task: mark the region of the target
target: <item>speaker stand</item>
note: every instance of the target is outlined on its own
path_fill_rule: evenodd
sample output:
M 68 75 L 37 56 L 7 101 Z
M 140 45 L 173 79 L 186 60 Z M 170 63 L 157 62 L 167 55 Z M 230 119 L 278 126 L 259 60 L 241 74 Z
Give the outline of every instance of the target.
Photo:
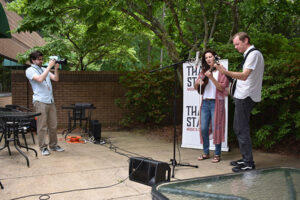
M 94 144 L 102 144 L 100 145 L 105 144 L 107 143 L 103 140 L 94 140 Z
M 176 126 L 176 109 L 177 111 L 176 105 L 177 87 L 177 81 L 176 79 L 177 75 L 176 73 L 178 65 L 182 64 L 187 61 L 183 60 L 185 61 L 183 61 L 167 66 L 156 69 L 150 71 L 150 73 L 167 68 L 173 67 L 174 75 L 174 89 L 173 108 L 173 125 L 174 129 L 173 142 L 173 157 L 174 158 L 170 159 L 172 167 L 172 178 L 176 177 L 175 176 L 175 167 L 178 166 L 182 166 L 198 168 L 198 165 L 194 165 L 177 163 L 176 158 L 176 143 L 177 139 Z

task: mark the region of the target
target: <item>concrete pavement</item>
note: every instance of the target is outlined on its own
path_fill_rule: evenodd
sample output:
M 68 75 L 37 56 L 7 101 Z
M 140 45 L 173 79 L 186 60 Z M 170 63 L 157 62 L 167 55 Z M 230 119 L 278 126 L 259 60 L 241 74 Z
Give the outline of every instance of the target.
M 51 156 L 42 156 L 39 150 L 37 159 L 33 152 L 22 149 L 30 159 L 30 169 L 26 165 L 26 161 L 11 144 L 12 156 L 9 156 L 7 149 L 0 150 L 0 180 L 4 186 L 4 190 L 0 190 L 0 199 L 3 200 L 13 199 L 38 200 L 41 194 L 51 194 L 41 199 L 62 200 L 124 200 L 151 200 L 151 187 L 132 181 L 128 180 L 129 168 L 129 157 L 142 156 L 149 157 L 155 160 L 169 163 L 170 159 L 173 158 L 173 144 L 155 136 L 145 133 L 130 132 L 122 131 L 118 132 L 108 131 L 104 131 L 101 136 L 112 144 L 95 144 L 88 142 L 84 144 L 66 143 L 60 133 L 59 136 L 59 145 L 65 148 L 66 152 L 51 152 Z M 184 167 L 179 166 L 175 168 L 175 176 L 172 180 L 184 179 L 222 174 L 232 173 L 229 163 L 232 160 L 240 159 L 240 154 L 238 149 L 234 149 L 229 152 L 222 152 L 222 161 L 219 163 L 211 163 L 211 160 L 197 161 L 197 157 L 203 150 L 180 148 L 180 159 L 178 149 L 176 147 L 176 161 L 182 163 L 188 163 L 192 165 L 198 165 L 200 168 Z M 284 155 L 265 153 L 258 151 L 254 151 L 254 156 L 256 163 L 258 169 L 278 166 L 300 168 L 300 163 L 299 158 Z M 38 150 L 38 146 L 33 144 L 29 133 L 27 139 L 30 146 Z M 81 135 L 78 133 L 74 132 L 73 135 Z

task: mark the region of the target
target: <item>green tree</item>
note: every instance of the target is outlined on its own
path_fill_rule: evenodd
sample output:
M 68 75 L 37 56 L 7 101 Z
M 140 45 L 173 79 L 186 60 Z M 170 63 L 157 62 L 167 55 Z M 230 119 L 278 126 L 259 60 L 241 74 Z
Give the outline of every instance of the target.
M 75 66 L 75 70 L 87 70 L 87 66 L 91 65 L 110 57 L 117 55 L 127 60 L 135 60 L 137 59 L 132 52 L 132 48 L 128 47 L 129 40 L 124 33 L 123 25 L 120 23 L 123 16 L 116 12 L 107 12 L 107 3 L 104 1 L 86 1 L 68 0 L 60 1 L 44 0 L 42 4 L 39 0 L 28 1 L 26 0 L 17 0 L 9 3 L 9 9 L 15 11 L 20 15 L 24 16 L 16 31 L 18 32 L 27 31 L 38 31 L 46 38 L 48 38 L 46 46 L 42 47 L 46 55 L 58 54 L 62 57 L 67 57 L 72 65 Z M 89 8 L 97 3 L 99 10 Z M 24 55 L 23 60 L 27 57 Z
M 169 98 L 167 89 L 160 88 L 149 91 L 145 84 L 145 80 L 154 86 L 158 82 L 165 87 L 169 86 L 169 75 L 162 73 L 159 80 L 142 72 L 161 64 L 165 65 L 178 62 L 194 56 L 196 51 L 211 48 L 215 49 L 222 58 L 229 59 L 229 68 L 235 71 L 237 64 L 241 62 L 242 56 L 232 47 L 231 38 L 234 33 L 240 31 L 247 31 L 252 39 L 252 43 L 263 53 L 265 60 L 265 69 L 263 87 L 263 100 L 252 113 L 256 115 L 252 120 L 252 124 L 254 144 L 259 146 L 264 145 L 269 148 L 284 138 L 289 137 L 299 138 L 299 83 L 299 0 L 179 0 L 175 1 L 167 0 L 111 0 L 107 1 L 89 0 L 84 1 L 74 0 L 44 0 L 43 2 L 36 0 L 15 0 L 8 6 L 25 17 L 16 31 L 38 31 L 49 39 L 47 45 L 42 49 L 49 55 L 58 52 L 60 56 L 68 57 L 77 69 L 87 70 L 87 66 L 94 69 L 132 70 L 135 75 L 125 74 L 122 83 L 128 90 L 124 107 L 132 111 L 129 116 L 131 120 L 138 116 L 138 121 L 160 123 L 168 110 L 162 109 L 168 107 L 166 102 Z M 167 52 L 162 63 L 159 58 L 161 48 Z M 180 67 L 177 72 L 178 80 L 182 81 Z M 157 101 L 158 97 L 162 101 Z M 149 99 L 149 104 L 145 103 Z
M 299 37 L 300 25 L 299 15 L 300 11 L 299 9 L 300 1 L 298 0 L 249 0 L 244 2 L 240 7 L 240 23 L 244 31 L 249 32 L 247 31 L 258 30 L 261 32 L 267 32 L 273 34 L 281 34 L 288 38 Z
M 264 52 L 269 52 L 264 54 L 265 60 L 265 69 L 262 94 L 262 102 L 259 103 L 253 113 L 255 115 L 255 119 L 252 123 L 254 143 L 257 146 L 263 146 L 266 148 L 270 148 L 281 141 L 282 139 L 291 138 L 294 140 L 300 140 L 300 89 L 300 69 L 299 71 L 300 61 L 299 57 L 300 51 L 300 39 L 296 38 L 289 40 L 280 34 L 261 33 L 257 33 L 255 41 L 261 45 L 260 49 Z

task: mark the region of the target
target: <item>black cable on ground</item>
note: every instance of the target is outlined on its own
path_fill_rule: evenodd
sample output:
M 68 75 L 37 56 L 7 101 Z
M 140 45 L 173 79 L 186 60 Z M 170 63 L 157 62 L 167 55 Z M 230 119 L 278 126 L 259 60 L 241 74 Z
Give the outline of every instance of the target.
M 105 186 L 93 187 L 89 188 L 77 189 L 63 191 L 50 193 L 44 194 L 35 194 L 24 196 L 19 197 L 11 199 L 11 200 L 15 200 L 31 197 L 39 196 L 39 199 L 42 200 L 50 199 L 50 195 L 62 194 L 65 193 L 74 192 L 83 191 L 99 189 L 103 189 L 111 187 L 118 185 L 122 183 L 129 178 L 129 176 L 127 177 L 126 178 L 122 180 L 117 183 L 111 185 Z M 44 197 L 49 197 L 45 199 Z M 131 174 L 132 175 L 134 172 Z
M 103 145 L 116 153 L 117 153 L 120 155 L 130 158 L 130 155 L 128 154 L 122 153 L 117 151 L 118 149 L 134 155 L 137 155 L 143 158 L 144 159 L 140 162 L 135 171 L 134 171 L 128 176 L 124 179 L 114 184 L 106 186 L 93 187 L 89 188 L 76 189 L 63 191 L 50 193 L 44 194 L 33 194 L 19 197 L 11 199 L 11 200 L 15 200 L 22 199 L 30 197 L 34 197 L 38 196 L 39 198 L 39 200 L 46 200 L 50 199 L 50 196 L 53 195 L 67 193 L 73 192 L 84 191 L 99 189 L 103 189 L 113 187 L 118 185 L 122 183 L 127 180 L 130 176 L 134 174 L 144 161 L 144 160 L 148 159 L 152 159 L 151 158 L 147 158 L 139 154 L 134 153 L 120 148 L 112 144 L 110 140 L 106 138 L 105 140 L 104 140 L 106 144 L 109 144 L 109 147 L 105 145 Z

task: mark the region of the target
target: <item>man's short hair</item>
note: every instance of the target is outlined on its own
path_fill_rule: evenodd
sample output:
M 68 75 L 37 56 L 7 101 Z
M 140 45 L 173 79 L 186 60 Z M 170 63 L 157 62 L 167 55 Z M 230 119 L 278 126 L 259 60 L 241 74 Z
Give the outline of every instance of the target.
M 44 55 L 39 51 L 35 51 L 33 52 L 29 55 L 29 59 L 31 63 L 33 63 L 32 60 L 36 60 L 40 57 Z
M 237 33 L 232 37 L 233 39 L 237 37 L 239 37 L 239 39 L 243 42 L 245 42 L 246 37 L 248 39 L 248 43 L 251 44 L 250 41 L 250 36 L 245 32 L 239 32 Z

